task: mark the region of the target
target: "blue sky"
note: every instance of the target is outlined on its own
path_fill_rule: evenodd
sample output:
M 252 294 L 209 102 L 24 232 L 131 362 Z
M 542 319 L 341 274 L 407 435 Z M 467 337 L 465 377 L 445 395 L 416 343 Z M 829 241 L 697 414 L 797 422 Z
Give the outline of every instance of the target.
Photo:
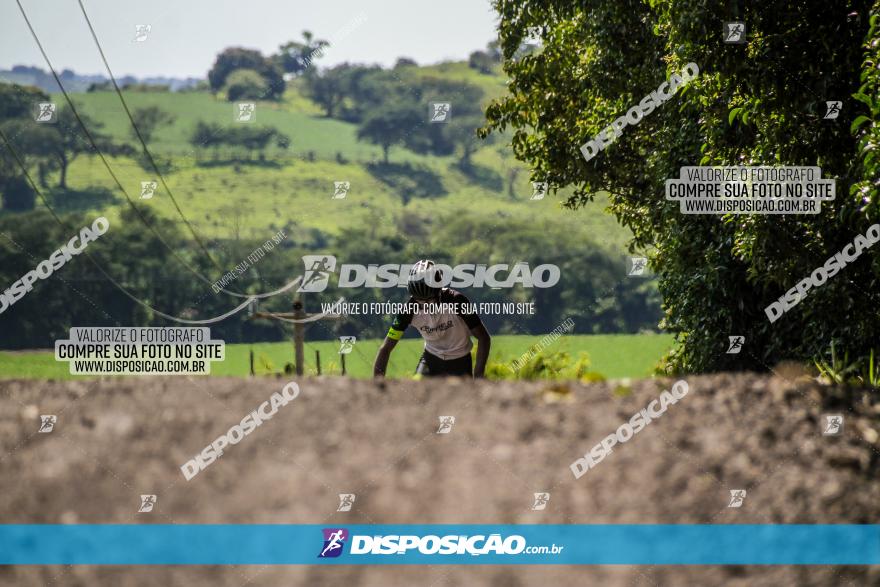
M 488 0 L 308 0 L 83 0 L 115 75 L 204 77 L 218 52 L 229 46 L 242 46 L 272 53 L 285 41 L 300 38 L 302 29 L 309 29 L 318 37 L 330 40 L 333 46 L 318 63 L 324 66 L 346 61 L 390 65 L 400 56 L 412 57 L 421 64 L 465 59 L 471 51 L 484 47 L 495 35 L 497 17 Z M 70 68 L 79 73 L 105 73 L 76 0 L 21 0 L 54 66 L 59 69 Z M 14 0 L 0 1 L 0 68 L 7 69 L 16 63 L 46 68 Z M 152 29 L 145 42 L 134 42 L 135 25 L 150 24 Z

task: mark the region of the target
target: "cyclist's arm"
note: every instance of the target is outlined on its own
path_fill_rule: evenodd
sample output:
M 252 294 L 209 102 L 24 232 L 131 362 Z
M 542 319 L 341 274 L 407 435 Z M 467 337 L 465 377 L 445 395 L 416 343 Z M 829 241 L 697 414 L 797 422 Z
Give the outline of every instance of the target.
M 491 346 L 491 337 L 478 315 L 473 311 L 473 307 L 468 298 L 459 292 L 455 292 L 449 301 L 456 303 L 456 314 L 462 319 L 472 335 L 476 338 L 478 343 L 474 371 L 474 377 L 479 379 L 483 377 Z
M 384 377 L 390 355 L 397 343 L 397 340 L 392 338 L 386 337 L 379 349 L 374 362 L 373 371 L 374 377 Z
M 385 375 L 389 358 L 398 341 L 402 338 L 404 332 L 411 322 L 412 318 L 412 314 L 398 314 L 394 319 L 390 328 L 378 352 L 374 362 L 373 371 L 374 377 L 382 377 Z
M 477 326 L 470 329 L 471 333 L 477 340 L 477 345 L 476 360 L 474 370 L 474 378 L 483 378 L 487 361 L 489 356 L 491 344 L 491 337 L 484 325 L 481 323 Z

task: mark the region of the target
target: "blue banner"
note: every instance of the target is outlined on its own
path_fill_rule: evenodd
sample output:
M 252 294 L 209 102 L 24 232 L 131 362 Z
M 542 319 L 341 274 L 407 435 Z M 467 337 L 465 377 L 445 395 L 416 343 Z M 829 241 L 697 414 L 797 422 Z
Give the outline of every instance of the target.
M 880 525 L 343 525 L 110 525 L 0 525 L 0 564 L 44 565 L 53 564 L 125 565 L 368 564 L 541 564 L 592 565 L 602 564 L 689 565 L 733 564 L 740 565 L 880 565 Z

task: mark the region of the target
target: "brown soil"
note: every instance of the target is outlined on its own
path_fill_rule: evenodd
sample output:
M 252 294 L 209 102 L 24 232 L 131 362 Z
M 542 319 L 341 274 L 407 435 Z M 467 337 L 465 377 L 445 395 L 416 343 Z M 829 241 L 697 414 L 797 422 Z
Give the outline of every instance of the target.
M 268 398 L 287 381 L 278 379 L 142 378 L 66 382 L 0 381 L 0 523 L 309 523 L 335 525 L 377 523 L 880 523 L 880 409 L 876 392 L 849 391 L 759 374 L 687 377 L 691 392 L 661 417 L 577 481 L 568 465 L 671 385 L 672 380 L 637 381 L 623 398 L 612 384 L 478 383 L 460 380 L 374 382 L 331 377 L 301 379 L 301 395 L 188 483 L 178 467 Z M 363 567 L 274 566 L 218 567 L 53 567 L 0 567 L 1 585 L 140 586 L 346 585 L 351 586 L 428 585 L 545 586 L 592 585 L 880 585 L 880 567 L 775 567 L 497 566 Z M 844 435 L 833 437 L 820 434 L 820 415 L 829 411 L 845 414 Z M 743 508 L 727 508 L 730 488 L 748 490 Z M 54 432 L 38 434 L 39 414 L 58 415 Z M 549 491 L 552 496 L 545 511 L 531 511 L 534 492 Z M 141 494 L 158 494 L 154 512 L 137 514 Z M 336 512 L 340 492 L 358 495 L 351 512 Z M 457 418 L 450 434 L 436 434 L 439 415 Z

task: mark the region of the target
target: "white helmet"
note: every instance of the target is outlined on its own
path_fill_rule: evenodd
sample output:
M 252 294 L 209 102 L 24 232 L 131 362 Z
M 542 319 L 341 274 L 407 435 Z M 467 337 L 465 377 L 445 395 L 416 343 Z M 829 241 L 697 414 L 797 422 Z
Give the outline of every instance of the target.
M 407 286 L 408 292 L 414 297 L 418 299 L 433 299 L 440 291 L 441 287 L 438 285 L 441 281 L 442 275 L 440 271 L 431 260 L 421 260 L 412 266 L 410 270 Z

